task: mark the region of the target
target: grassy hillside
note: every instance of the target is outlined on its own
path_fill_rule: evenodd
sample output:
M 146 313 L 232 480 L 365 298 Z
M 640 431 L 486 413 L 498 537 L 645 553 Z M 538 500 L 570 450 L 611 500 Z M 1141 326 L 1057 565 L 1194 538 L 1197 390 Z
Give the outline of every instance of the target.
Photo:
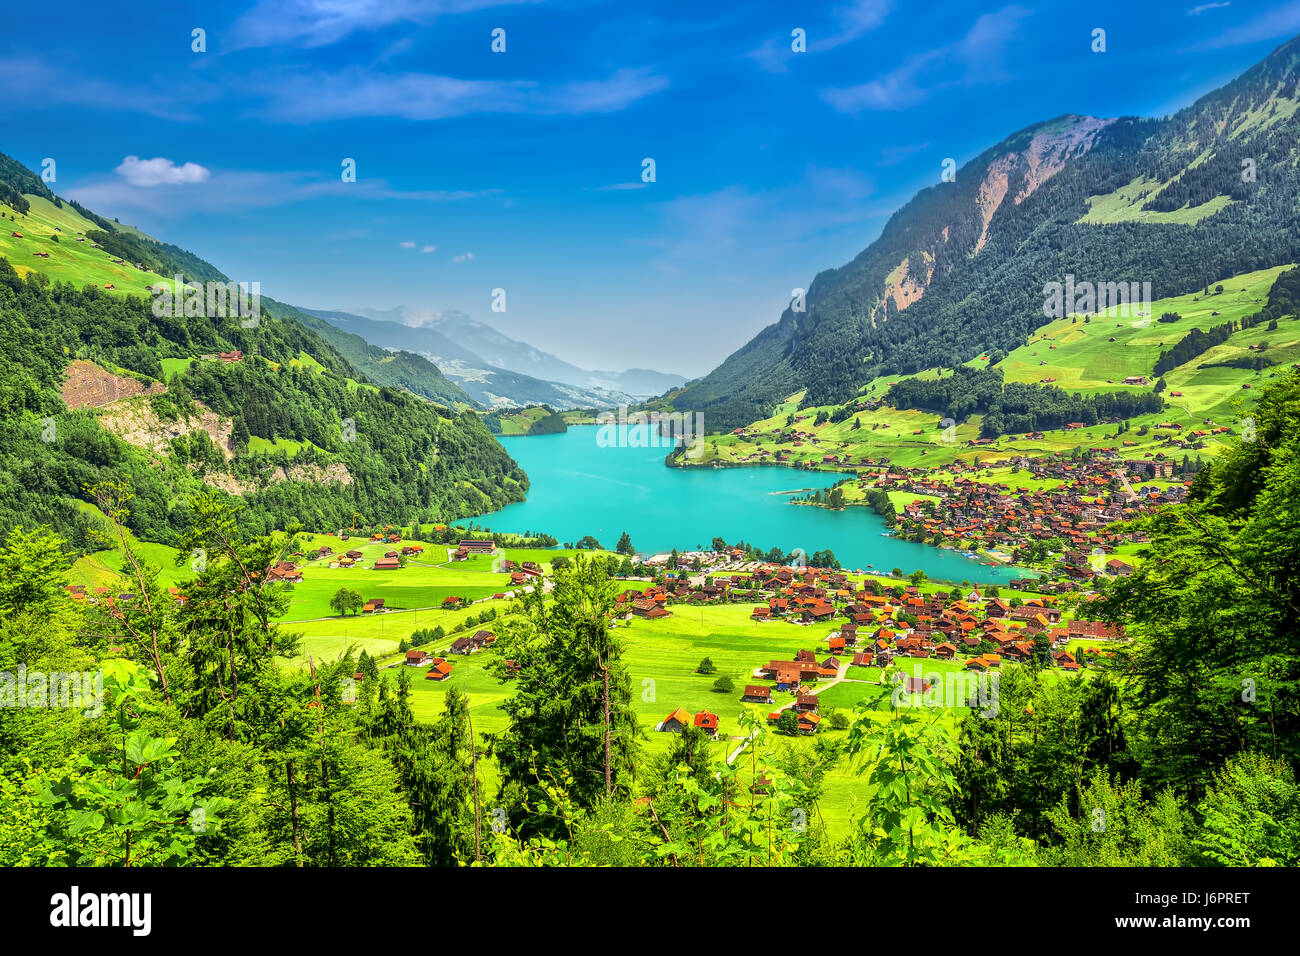
M 1224 435 L 1191 436 L 1191 432 L 1226 426 L 1236 431 L 1254 403 L 1258 387 L 1276 376 L 1276 366 L 1300 362 L 1300 321 L 1291 307 L 1271 331 L 1266 321 L 1234 332 L 1226 342 L 1165 374 L 1164 411 L 1129 418 L 1130 430 L 1119 436 L 1114 425 L 1100 424 L 1081 429 L 1050 429 L 1031 441 L 1013 434 L 974 448 L 968 442 L 979 437 L 982 418 L 974 414 L 950 431 L 941 426 L 941 413 L 876 404 L 897 383 L 913 379 L 933 381 L 941 370 L 930 369 L 908 376 L 880 376 L 863 387 L 859 401 L 874 407 L 852 412 L 838 422 L 817 420 L 857 405 L 803 406 L 804 392 L 795 392 L 773 408 L 772 414 L 742 429 L 742 434 L 711 435 L 701 456 L 682 465 L 775 463 L 779 454 L 793 466 L 853 469 L 866 458 L 908 466 L 942 466 L 958 459 L 986 461 L 1086 447 L 1108 448 L 1127 458 L 1187 453 L 1174 443 L 1188 441 L 1192 454 L 1213 454 L 1223 445 Z M 1069 393 L 1096 394 L 1128 389 L 1150 391 L 1156 379 L 1152 369 L 1160 354 L 1190 332 L 1246 319 L 1265 309 L 1287 265 L 1226 278 L 1204 291 L 1154 301 L 1150 317 L 1118 319 L 1112 313 L 1085 319 L 1071 315 L 1047 324 L 998 363 L 1008 382 L 1040 384 L 1049 379 Z M 1259 354 L 1277 365 L 1262 369 L 1206 366 Z M 992 356 L 984 353 L 965 364 L 971 368 L 986 369 Z M 1146 386 L 1123 386 L 1124 377 L 1147 376 Z M 1176 322 L 1160 322 L 1161 315 L 1177 314 Z M 1161 423 L 1178 424 L 1182 429 L 1158 429 Z M 833 454 L 841 463 L 823 461 Z M 790 437 L 795 430 L 808 437 Z
M 567 427 L 565 416 L 545 406 L 537 406 L 518 410 L 500 409 L 483 416 L 485 423 L 492 434 L 505 435 L 528 435 L 551 434 L 565 431 Z
M 146 287 L 165 279 L 156 272 L 140 270 L 133 263 L 117 263 L 118 258 L 85 237 L 87 232 L 99 231 L 100 227 L 84 217 L 66 203 L 59 207 L 42 196 L 26 195 L 30 210 L 24 214 L 9 206 L 0 207 L 6 221 L 0 229 L 0 257 L 6 258 L 21 275 L 33 271 L 44 273 L 53 281 L 69 282 L 76 286 L 113 284 L 121 294 L 147 295 Z M 22 233 L 21 238 L 14 236 L 14 232 Z
M 107 478 L 122 478 L 133 490 L 132 529 L 142 540 L 167 543 L 185 526 L 189 496 L 204 489 L 241 498 L 251 527 L 263 531 L 297 522 L 334 528 L 359 515 L 366 521 L 447 520 L 491 510 L 522 498 L 528 480 L 472 412 L 466 396 L 419 356 L 397 356 L 367 347 L 358 353 L 375 368 L 396 370 L 379 384 L 411 385 L 410 391 L 368 383 L 336 347 L 294 317 L 294 309 L 263 298 L 260 322 L 249 325 L 230 313 L 182 316 L 155 314 L 148 286 L 173 286 L 176 271 L 195 281 L 224 275 L 198 257 L 58 199 L 29 171 L 0 154 L 0 209 L 10 228 L 0 228 L 0 344 L 7 358 L 0 380 L 0 452 L 10 464 L 0 478 L 0 520 L 5 526 L 51 524 L 82 550 L 94 550 L 94 522 L 87 519 L 88 487 Z M 420 385 L 447 404 L 438 406 L 413 394 Z

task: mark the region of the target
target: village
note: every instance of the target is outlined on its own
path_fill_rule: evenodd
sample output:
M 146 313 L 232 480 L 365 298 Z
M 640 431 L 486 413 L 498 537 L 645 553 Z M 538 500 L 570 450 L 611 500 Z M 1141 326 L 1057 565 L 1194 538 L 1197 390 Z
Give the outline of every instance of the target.
M 859 669 L 859 680 L 881 683 L 883 670 L 896 661 L 907 693 L 924 694 L 934 678 L 908 677 L 900 667 L 908 661 L 946 661 L 978 675 L 1000 668 L 1004 662 L 1029 663 L 1075 673 L 1085 666 L 1103 666 L 1114 654 L 1093 644 L 1124 640 L 1123 628 L 1079 617 L 1065 622 L 1065 614 L 1051 595 L 1008 601 L 972 590 L 964 596 L 939 591 L 923 594 L 920 586 L 884 583 L 873 577 L 854 583 L 846 573 L 827 569 L 764 566 L 751 575 L 713 576 L 692 583 L 685 579 L 619 594 L 616 620 L 659 620 L 671 616 L 673 604 L 753 603 L 750 618 L 765 625 L 781 622 L 812 628 L 819 633 L 816 649 L 798 648 L 790 658 L 757 663 L 739 698 L 742 702 L 781 706 L 767 715 L 770 723 L 777 724 L 788 707 L 795 716 L 791 728 L 804 736 L 817 733 L 820 723 L 818 693 L 848 678 L 850 669 Z M 719 715 L 706 710 L 693 714 L 676 707 L 655 729 L 672 732 L 691 724 L 712 736 L 718 732 Z M 1077 653 L 1066 648 L 1070 643 L 1089 642 Z
M 1116 526 L 1149 514 L 1160 507 L 1185 501 L 1189 483 L 1178 464 L 1164 457 L 1130 461 L 1095 455 L 1073 457 L 1057 455 L 1039 458 L 1012 457 L 1007 480 L 979 480 L 980 467 L 958 461 L 939 472 L 923 468 L 893 467 L 859 480 L 860 489 L 883 491 L 902 503 L 893 516 L 895 535 L 1043 571 L 1044 575 L 1035 588 L 1046 593 L 1063 593 L 1089 586 L 1100 577 L 1128 576 L 1133 563 L 1115 555 L 1116 550 L 1144 543 L 1144 534 Z M 1023 475 L 1024 484 L 1012 484 Z

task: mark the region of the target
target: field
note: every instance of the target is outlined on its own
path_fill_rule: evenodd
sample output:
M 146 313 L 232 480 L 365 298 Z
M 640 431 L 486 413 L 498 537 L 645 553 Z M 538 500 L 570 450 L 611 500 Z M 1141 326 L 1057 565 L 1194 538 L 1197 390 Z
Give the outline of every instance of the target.
M 1079 221 L 1092 224 L 1105 224 L 1134 221 L 1152 224 L 1179 224 L 1192 225 L 1230 205 L 1232 201 L 1226 196 L 1217 196 L 1198 206 L 1185 205 L 1179 209 L 1167 212 L 1142 209 L 1143 204 L 1147 202 L 1166 185 L 1154 179 L 1140 178 L 1106 195 L 1089 197 L 1089 212 Z
M 750 619 L 750 604 L 697 607 L 675 606 L 671 618 L 653 621 L 635 618 L 615 631 L 625 647 L 623 659 L 630 673 L 633 704 L 646 734 L 641 746 L 647 756 L 663 752 L 673 738 L 652 728 L 679 706 L 693 713 L 706 709 L 720 716 L 720 735 L 729 739 L 741 735 L 739 717 L 748 706 L 766 713 L 793 699 L 791 695 L 777 694 L 773 706 L 744 704 L 740 699 L 744 684 L 764 682 L 753 677 L 753 669 L 773 659 L 790 659 L 797 649 L 813 649 L 820 660 L 829 655 L 826 639 L 833 627 L 827 624 L 807 626 L 780 621 L 757 624 Z M 421 720 L 434 720 L 441 712 L 446 689 L 454 686 L 468 695 L 476 734 L 500 732 L 506 725 L 499 707 L 509 691 L 486 672 L 491 653 L 478 653 L 467 657 L 448 656 L 455 669 L 446 682 L 425 681 L 423 668 L 412 667 L 413 709 Z M 304 650 L 323 660 L 339 654 L 348 643 L 377 655 L 387 652 L 384 662 L 395 664 L 397 641 L 413 629 L 402 614 L 308 624 Z M 822 812 L 832 833 L 842 835 L 848 828 L 864 784 L 845 762 L 828 774 Z M 879 669 L 847 667 L 844 680 L 820 691 L 823 717 L 834 709 L 846 712 L 881 693 Z M 945 674 L 962 671 L 960 662 L 900 659 L 904 673 Z M 448 628 L 468 612 L 420 612 L 423 627 L 439 622 Z M 775 748 L 811 749 L 815 738 L 770 737 Z M 716 693 L 711 687 L 720 676 L 730 676 L 736 687 L 732 693 Z M 740 740 L 721 739 L 712 745 L 716 756 L 732 752 Z M 704 676 L 696 671 L 706 656 L 714 663 L 717 672 Z M 824 723 L 817 737 L 844 737 Z M 394 680 L 400 664 L 382 671 L 384 679 Z M 444 653 L 451 636 L 430 652 Z M 952 721 L 949 711 L 938 711 L 941 720 Z M 478 607 L 503 605 L 495 601 Z
M 1185 453 L 1173 443 L 1179 435 L 1154 427 L 1163 422 L 1179 424 L 1182 437 L 1211 423 L 1238 431 L 1240 420 L 1249 414 L 1259 387 L 1277 374 L 1275 367 L 1261 370 L 1203 366 L 1260 354 L 1259 345 L 1277 367 L 1300 361 L 1300 317 L 1283 318 L 1272 333 L 1263 325 L 1234 333 L 1227 342 L 1164 374 L 1166 410 L 1130 419 L 1131 430 L 1119 435 L 1114 424 L 1048 431 L 1040 438 L 1005 436 L 988 445 L 973 447 L 967 443 L 978 436 L 983 418 L 976 414 L 946 433 L 937 414 L 885 406 L 852 414 L 841 422 L 814 424 L 818 412 L 833 413 L 835 406 L 799 407 L 804 393 L 794 393 L 774 409 L 772 416 L 749 425 L 743 435 L 710 436 L 701 455 L 685 466 L 772 463 L 780 451 L 788 463 L 856 473 L 861 458 L 883 459 L 898 466 L 940 468 L 955 461 L 990 463 L 1017 455 L 1031 456 L 1089 448 L 1116 449 L 1123 457 L 1140 458 L 1159 452 L 1180 457 Z M 1193 329 L 1205 330 L 1257 313 L 1284 265 L 1228 278 L 1205 291 L 1153 301 L 1149 316 L 1117 316 L 1114 309 L 1089 319 L 1068 316 L 1045 325 L 999 363 L 1007 382 L 1049 383 L 1072 393 L 1092 394 L 1129 388 L 1149 390 L 1156 381 L 1152 370 L 1159 356 Z M 864 385 L 860 394 L 863 399 L 878 399 L 903 376 L 885 376 Z M 1214 454 L 1224 446 L 1223 436 L 1204 436 L 1202 454 Z M 812 435 L 799 441 L 777 442 L 779 431 L 790 428 Z M 1050 482 L 1007 481 L 1004 475 L 981 478 L 1024 487 L 1052 487 Z M 1147 376 L 1147 386 L 1123 386 L 1124 377 Z M 975 368 L 988 367 L 988 356 L 979 356 L 965 364 Z M 853 460 L 854 466 L 823 462 L 830 455 Z M 1181 316 L 1171 324 L 1157 321 L 1167 311 Z M 939 373 L 933 368 L 909 377 L 927 379 Z M 850 503 L 856 497 L 846 488 Z
M 6 213 L 14 217 L 0 233 L 0 256 L 5 258 L 21 273 L 33 270 L 46 274 L 51 280 L 69 282 L 76 286 L 114 284 L 118 293 L 148 297 L 146 286 L 167 280 L 152 272 L 138 270 L 132 264 L 118 265 L 115 257 L 100 248 L 93 247 L 89 241 L 77 242 L 88 231 L 99 230 L 98 226 L 65 204 L 60 209 L 43 197 L 28 195 L 31 206 L 26 216 L 5 207 Z M 36 253 L 50 253 L 47 260 Z M 12 232 L 22 233 L 22 238 L 11 236 Z

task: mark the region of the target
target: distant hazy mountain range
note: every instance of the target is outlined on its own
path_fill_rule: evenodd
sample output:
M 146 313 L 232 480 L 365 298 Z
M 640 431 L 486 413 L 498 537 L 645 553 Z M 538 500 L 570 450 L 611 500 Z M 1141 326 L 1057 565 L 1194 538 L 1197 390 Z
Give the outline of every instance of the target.
M 491 408 L 545 404 L 554 408 L 611 407 L 652 397 L 683 385 L 685 377 L 651 370 L 587 371 L 533 346 L 513 339 L 463 313 L 451 310 L 423 324 L 410 324 L 408 312 L 402 309 L 379 310 L 360 308 L 353 311 L 305 310 L 339 329 L 382 348 L 417 353 L 432 362 L 474 400 Z

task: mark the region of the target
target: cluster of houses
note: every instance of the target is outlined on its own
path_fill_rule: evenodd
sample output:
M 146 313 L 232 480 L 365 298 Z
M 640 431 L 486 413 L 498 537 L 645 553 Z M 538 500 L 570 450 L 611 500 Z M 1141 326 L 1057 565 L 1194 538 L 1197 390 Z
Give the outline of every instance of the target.
M 693 726 L 700 729 L 709 739 L 717 739 L 720 723 L 719 715 L 706 711 L 702 711 L 693 715 L 684 708 L 678 707 L 656 726 L 656 730 L 664 732 L 672 732 L 681 733 L 688 727 Z
M 629 589 L 617 595 L 614 616 L 616 620 L 628 621 L 635 617 L 653 620 L 670 617 L 673 613 L 667 609 L 669 593 L 666 585 L 653 585 L 642 591 Z
M 455 639 L 449 649 L 450 653 L 461 655 L 468 655 L 487 648 L 496 641 L 496 634 L 487 630 L 478 630 L 474 634 Z
M 281 561 L 267 569 L 267 580 L 273 582 L 280 582 L 294 584 L 303 582 L 303 572 L 292 561 Z
M 942 592 L 925 594 L 916 585 L 885 590 L 872 579 L 855 585 L 844 572 L 825 569 L 764 566 L 753 574 L 713 578 L 709 585 L 697 584 L 690 592 L 717 601 L 740 598 L 760 601 L 751 616 L 756 622 L 779 621 L 800 624 L 830 623 L 825 654 L 799 648 L 789 660 L 770 660 L 754 669 L 755 682 L 745 684 L 741 702 L 773 705 L 779 695 L 790 695 L 800 734 L 815 735 L 820 723 L 815 685 L 840 678 L 847 667 L 884 667 L 899 658 L 934 659 L 959 663 L 965 671 L 984 672 L 998 668 L 1005 662 L 1037 662 L 1070 672 L 1114 654 L 1091 646 L 1077 654 L 1067 648 L 1071 641 L 1104 642 L 1125 639 L 1123 627 L 1081 617 L 1067 622 L 1055 596 L 1043 595 L 1020 602 L 984 597 L 977 588 L 961 599 Z M 680 708 L 659 724 L 659 730 L 676 731 L 691 723 L 691 716 Z M 656 587 L 657 597 L 681 598 L 683 582 L 674 591 Z M 779 721 L 782 708 L 768 714 L 771 722 Z M 633 600 L 637 592 L 626 592 L 621 605 Z M 914 691 L 924 692 L 923 682 Z
M 408 666 L 427 667 L 425 678 L 429 680 L 440 681 L 445 681 L 451 676 L 453 665 L 444 658 L 435 656 L 424 650 L 417 648 L 406 651 L 404 663 Z
M 510 575 L 510 582 L 513 587 L 526 586 L 541 579 L 544 574 L 538 562 L 530 561 L 516 562 L 512 560 L 504 560 L 502 564 L 502 570 Z
M 1088 561 L 1066 562 L 1062 570 L 1075 582 L 1088 582 L 1099 574 L 1125 574 L 1132 568 L 1115 558 L 1099 569 L 1091 556 L 1099 552 L 1110 552 L 1122 544 L 1146 540 L 1139 532 L 1126 533 L 1111 527 L 1114 523 L 1133 519 L 1160 506 L 1185 501 L 1186 485 L 1134 490 L 1127 479 L 1128 473 L 1166 479 L 1174 475 L 1174 462 L 1163 459 L 1138 463 L 1058 457 L 1033 459 L 1017 456 L 1011 463 L 1025 469 L 1032 479 L 1060 481 L 1059 487 L 1036 489 L 968 478 L 963 472 L 975 470 L 958 462 L 946 469 L 957 475 L 952 482 L 943 481 L 925 469 L 894 468 L 878 476 L 870 487 L 927 496 L 904 504 L 898 515 L 898 530 L 905 535 L 917 534 L 962 550 L 1020 550 L 1035 541 L 1060 540 L 1068 551 L 1090 555 Z
M 420 648 L 413 648 L 405 652 L 404 662 L 407 666 L 426 667 L 425 679 L 441 682 L 450 678 L 454 665 L 443 657 L 434 656 L 429 652 Z M 449 648 L 449 653 L 465 656 L 490 647 L 496 641 L 496 635 L 492 631 L 479 630 L 473 634 L 456 639 Z
M 306 555 L 308 560 L 328 559 L 328 568 L 353 568 L 365 557 L 362 551 L 352 548 L 341 554 L 336 554 L 330 546 L 322 546 Z M 376 559 L 371 566 L 372 570 L 386 571 L 397 570 L 403 567 L 402 558 L 422 555 L 423 547 L 419 545 L 406 545 L 399 550 L 391 548 L 385 551 L 384 555 Z
M 104 605 L 111 608 L 132 603 L 138 598 L 135 592 L 123 592 L 115 593 L 107 586 L 94 586 L 88 590 L 86 585 L 78 584 L 65 585 L 65 591 L 76 601 L 94 605 Z M 165 589 L 173 601 L 178 604 L 184 604 L 188 599 L 176 586 L 170 586 Z

